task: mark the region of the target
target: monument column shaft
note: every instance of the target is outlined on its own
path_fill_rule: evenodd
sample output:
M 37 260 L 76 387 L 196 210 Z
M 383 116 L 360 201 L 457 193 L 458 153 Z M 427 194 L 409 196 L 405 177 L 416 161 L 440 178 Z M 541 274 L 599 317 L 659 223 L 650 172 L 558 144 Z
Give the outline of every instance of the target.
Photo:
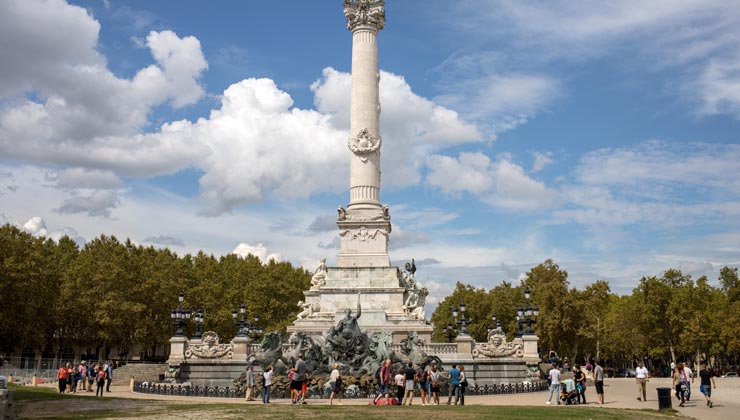
M 355 135 L 364 129 L 373 137 L 380 139 L 380 112 L 377 31 L 375 27 L 362 25 L 353 30 L 352 65 L 351 116 L 350 136 Z M 380 207 L 380 147 L 376 151 L 360 156 L 350 151 L 350 199 L 349 208 L 359 205 L 363 207 Z

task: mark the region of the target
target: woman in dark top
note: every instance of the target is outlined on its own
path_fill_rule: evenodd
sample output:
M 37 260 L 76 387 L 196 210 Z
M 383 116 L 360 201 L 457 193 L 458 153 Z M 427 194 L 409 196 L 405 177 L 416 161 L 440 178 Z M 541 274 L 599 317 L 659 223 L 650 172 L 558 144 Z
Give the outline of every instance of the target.
M 574 381 L 576 385 L 576 389 L 578 393 L 578 400 L 579 404 L 586 404 L 585 390 L 586 378 L 585 374 L 580 370 L 580 366 L 576 364 L 573 369 L 574 373 Z

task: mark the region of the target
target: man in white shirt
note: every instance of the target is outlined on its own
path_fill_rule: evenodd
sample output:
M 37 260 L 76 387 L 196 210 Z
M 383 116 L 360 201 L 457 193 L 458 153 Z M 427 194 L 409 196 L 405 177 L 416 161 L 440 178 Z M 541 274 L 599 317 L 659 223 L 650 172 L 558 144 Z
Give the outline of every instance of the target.
M 557 368 L 557 364 L 553 363 L 551 369 L 548 374 L 548 377 L 550 381 L 550 389 L 549 398 L 546 404 L 551 404 L 551 400 L 554 392 L 556 398 L 557 404 L 560 405 L 559 391 L 560 385 L 560 372 Z
M 646 369 L 641 361 L 635 371 L 636 380 L 638 392 L 637 401 L 647 401 L 646 396 L 646 384 L 649 380 L 649 373 L 647 367 Z
M 690 385 L 694 382 L 694 380 L 693 371 L 689 368 L 690 364 L 691 363 L 687 361 L 684 365 L 684 369 L 687 380 L 686 387 L 686 401 L 690 401 L 691 389 Z M 689 380 L 690 377 L 690 382 Z

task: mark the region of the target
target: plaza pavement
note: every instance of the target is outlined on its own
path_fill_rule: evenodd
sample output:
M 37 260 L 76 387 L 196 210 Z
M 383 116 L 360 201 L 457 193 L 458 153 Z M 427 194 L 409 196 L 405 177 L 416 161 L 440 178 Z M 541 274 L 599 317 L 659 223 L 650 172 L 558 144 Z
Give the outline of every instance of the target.
M 672 407 L 683 415 L 700 420 L 714 420 L 740 418 L 740 378 L 716 378 L 717 389 L 713 390 L 714 407 L 710 409 L 699 391 L 698 379 L 692 386 L 692 399 L 682 408 L 678 407 L 678 402 L 672 392 Z M 605 405 L 597 405 L 594 386 L 587 387 L 586 395 L 589 407 L 644 409 L 658 409 L 656 387 L 671 387 L 670 378 L 652 378 L 647 385 L 648 401 L 637 401 L 637 391 L 634 378 L 617 378 L 605 380 Z M 484 396 L 466 396 L 466 405 L 541 406 L 556 410 L 564 406 L 545 405 L 548 395 L 548 391 L 544 392 Z M 105 395 L 115 397 L 137 399 L 177 401 L 184 403 L 194 403 L 213 402 L 233 404 L 247 404 L 262 405 L 261 401 L 247 402 L 242 399 L 231 399 L 165 396 L 132 393 L 127 385 L 112 386 L 112 392 Z M 368 405 L 368 399 L 343 399 L 343 405 Z M 316 400 L 310 399 L 308 405 L 329 405 L 328 400 Z M 271 404 L 290 405 L 290 401 L 286 399 L 274 399 Z M 444 404 L 448 398 L 440 396 L 440 403 Z M 420 398 L 414 397 L 414 404 L 420 404 Z M 81 395 L 90 395 L 88 392 Z

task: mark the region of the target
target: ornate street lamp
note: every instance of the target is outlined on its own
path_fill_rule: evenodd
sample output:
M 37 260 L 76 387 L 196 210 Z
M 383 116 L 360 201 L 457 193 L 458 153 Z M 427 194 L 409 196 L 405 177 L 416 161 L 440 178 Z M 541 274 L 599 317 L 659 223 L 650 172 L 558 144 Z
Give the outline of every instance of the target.
M 239 328 L 237 332 L 236 337 L 247 337 L 246 325 L 245 316 L 246 311 L 246 307 L 245 303 L 241 303 L 238 313 L 241 315 L 237 319 L 237 309 L 232 309 L 232 317 L 236 326 Z
M 456 327 L 455 327 L 450 323 L 448 323 L 446 327 L 442 330 L 448 342 L 452 342 L 458 334 L 458 331 Z M 456 313 L 456 308 L 455 311 Z
M 247 335 L 255 342 L 263 333 L 263 328 L 258 325 L 259 321 L 259 316 L 255 314 L 253 323 L 247 323 Z
M 200 307 L 194 315 L 194 319 L 196 326 L 196 330 L 194 336 L 193 334 L 193 339 L 198 339 L 202 338 L 202 325 L 204 321 L 204 318 L 203 313 L 201 308 Z
M 521 322 L 526 324 L 526 328 L 523 333 L 523 335 L 533 335 L 534 333 L 532 325 L 536 323 L 536 319 L 539 315 L 539 309 L 535 305 L 534 309 L 530 304 L 531 291 L 528 286 L 525 290 L 525 308 L 519 308 L 518 314 L 521 318 Z
M 171 310 L 171 315 L 173 326 L 177 328 L 174 336 L 184 336 L 183 327 L 183 321 L 191 318 L 191 311 L 182 308 L 185 296 L 184 292 L 178 292 L 178 308 Z
M 469 335 L 467 328 L 467 324 L 469 321 L 465 316 L 466 308 L 466 304 L 462 301 L 459 307 L 459 311 L 457 307 L 453 307 L 452 311 L 456 326 L 460 324 L 459 335 Z M 457 319 L 459 312 L 460 316 L 460 320 Z

